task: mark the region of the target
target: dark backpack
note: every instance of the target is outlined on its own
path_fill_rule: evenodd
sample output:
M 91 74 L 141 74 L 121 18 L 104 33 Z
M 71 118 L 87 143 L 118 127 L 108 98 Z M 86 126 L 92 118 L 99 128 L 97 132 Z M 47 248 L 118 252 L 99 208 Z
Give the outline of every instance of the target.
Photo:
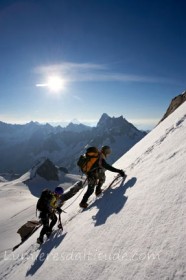
M 92 168 L 95 163 L 99 158 L 100 154 L 99 150 L 95 147 L 89 147 L 86 151 L 86 153 L 85 154 L 80 156 L 77 162 L 77 164 L 80 168 L 82 172 L 86 174 L 91 171 Z
M 37 203 L 36 208 L 37 210 L 42 211 L 46 211 L 48 210 L 48 206 L 53 196 L 52 192 L 48 189 L 44 189 L 42 192 L 40 197 Z

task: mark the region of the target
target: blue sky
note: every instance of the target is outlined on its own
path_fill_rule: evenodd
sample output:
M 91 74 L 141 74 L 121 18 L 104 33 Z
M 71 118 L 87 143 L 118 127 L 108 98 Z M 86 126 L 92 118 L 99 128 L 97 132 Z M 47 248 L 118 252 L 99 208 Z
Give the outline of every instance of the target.
M 139 128 L 148 129 L 153 127 L 163 115 L 173 97 L 185 91 L 186 71 L 186 16 L 186 0 L 153 0 L 149 1 L 143 0 L 59 0 L 30 0 L 18 1 L 0 0 L 0 6 L 0 120 L 9 123 L 23 123 L 31 121 L 48 122 L 62 122 L 77 119 L 83 122 L 95 124 L 103 112 L 116 117 L 122 115 Z M 50 86 L 49 80 L 52 76 L 60 79 L 61 87 L 56 90 L 55 86 Z

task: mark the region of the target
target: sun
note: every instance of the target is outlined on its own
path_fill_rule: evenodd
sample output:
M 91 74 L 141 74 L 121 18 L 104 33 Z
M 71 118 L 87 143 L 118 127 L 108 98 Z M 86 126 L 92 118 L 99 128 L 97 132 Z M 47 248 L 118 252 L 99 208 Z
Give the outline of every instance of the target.
M 61 75 L 51 75 L 53 76 L 48 76 L 48 78 L 46 78 L 45 83 L 42 83 L 36 84 L 36 87 L 41 87 L 46 88 L 50 91 L 51 95 L 53 93 L 57 94 L 61 94 L 63 90 L 63 92 L 64 92 L 66 88 L 66 83 L 67 83 L 66 79 L 65 79 L 61 77 L 59 76 Z
M 47 83 L 47 87 L 48 87 L 50 91 L 55 92 L 59 92 L 65 88 L 65 82 L 61 77 L 57 76 L 51 76 L 50 78 L 49 76 Z

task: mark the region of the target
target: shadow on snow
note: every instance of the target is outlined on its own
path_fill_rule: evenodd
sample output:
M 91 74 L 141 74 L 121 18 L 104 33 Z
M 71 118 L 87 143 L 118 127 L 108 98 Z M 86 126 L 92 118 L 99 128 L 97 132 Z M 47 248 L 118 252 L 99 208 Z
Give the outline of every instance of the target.
M 114 214 L 115 214 L 119 213 L 124 206 L 128 198 L 124 195 L 126 191 L 128 188 L 132 188 L 135 184 L 137 180 L 136 176 L 131 178 L 125 183 L 121 182 L 121 184 L 116 188 L 111 188 L 105 191 L 102 198 L 95 200 L 95 202 L 90 206 L 92 207 L 96 206 L 98 209 L 98 213 L 91 218 L 95 221 L 95 226 L 99 226 L 105 223 L 108 217 Z
M 30 269 L 27 271 L 26 276 L 33 275 L 34 275 L 43 264 L 46 260 L 50 260 L 50 257 L 53 257 L 48 255 L 51 253 L 52 249 L 58 247 L 62 241 L 65 237 L 67 233 L 63 234 L 57 232 L 48 239 L 45 243 L 41 245 L 41 249 L 38 256 L 37 257 Z

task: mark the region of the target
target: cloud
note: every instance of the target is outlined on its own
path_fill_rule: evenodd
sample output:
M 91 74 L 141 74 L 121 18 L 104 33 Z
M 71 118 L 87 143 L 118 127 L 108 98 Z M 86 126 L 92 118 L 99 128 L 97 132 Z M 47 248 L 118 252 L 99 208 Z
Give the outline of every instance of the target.
M 34 71 L 37 73 L 44 74 L 62 73 L 63 74 L 71 74 L 75 73 L 77 74 L 80 70 L 80 72 L 93 71 L 103 70 L 106 68 L 102 65 L 89 63 L 79 63 L 63 62 L 65 63 L 51 65 L 43 66 L 36 67 Z
M 153 77 L 140 75 L 112 72 L 109 67 L 103 64 L 85 63 L 80 63 L 64 62 L 60 64 L 49 65 L 45 66 L 40 66 L 34 69 L 35 73 L 40 74 L 46 76 L 57 74 L 58 75 L 62 75 L 67 81 L 72 82 L 79 82 L 96 81 L 100 82 L 104 81 L 111 82 L 115 81 L 116 82 L 135 82 L 158 83 L 173 83 L 168 79 L 160 77 Z

